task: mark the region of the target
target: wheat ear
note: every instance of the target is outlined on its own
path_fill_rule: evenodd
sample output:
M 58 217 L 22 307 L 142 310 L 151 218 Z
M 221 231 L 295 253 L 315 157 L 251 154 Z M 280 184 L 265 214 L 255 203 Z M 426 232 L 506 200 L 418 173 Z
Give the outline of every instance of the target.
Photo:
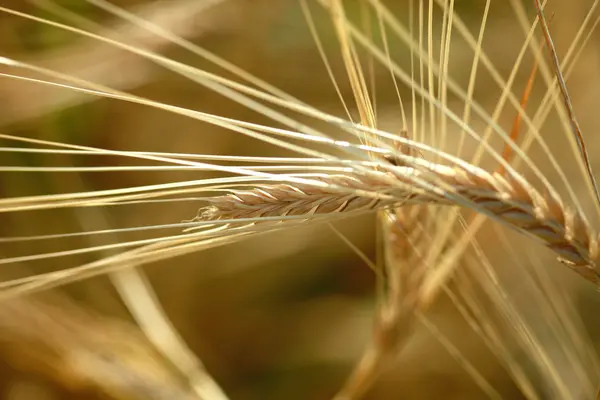
M 384 275 L 382 291 L 376 311 L 372 339 L 370 343 L 340 391 L 333 400 L 353 400 L 361 398 L 385 369 L 396 357 L 410 337 L 417 313 L 423 305 L 421 289 L 427 269 L 422 252 L 416 246 L 423 246 L 427 239 L 425 220 L 430 216 L 425 206 L 419 206 L 415 208 L 401 208 L 384 211 L 381 216 L 384 248 Z
M 388 168 L 385 178 L 376 179 L 369 175 L 357 173 L 342 176 L 320 177 L 319 182 L 331 183 L 332 188 L 314 187 L 310 185 L 283 184 L 263 185 L 247 190 L 236 190 L 226 195 L 208 198 L 210 205 L 201 211 L 200 219 L 211 220 L 293 215 L 307 215 L 339 213 L 361 209 L 378 209 L 395 204 L 431 203 L 460 205 L 485 214 L 520 232 L 538 239 L 559 256 L 559 260 L 596 285 L 600 287 L 600 275 L 596 268 L 598 257 L 598 235 L 592 229 L 583 216 L 565 206 L 560 198 L 549 194 L 542 194 L 524 181 L 508 178 L 497 173 L 488 173 L 481 168 L 469 165 L 449 167 L 414 159 L 415 167 Z M 359 189 L 372 193 L 387 193 L 391 198 L 380 199 L 355 191 Z M 339 189 L 341 181 L 351 183 L 348 190 Z M 423 185 L 423 180 L 431 182 L 431 186 Z M 391 177 L 397 185 L 389 184 Z

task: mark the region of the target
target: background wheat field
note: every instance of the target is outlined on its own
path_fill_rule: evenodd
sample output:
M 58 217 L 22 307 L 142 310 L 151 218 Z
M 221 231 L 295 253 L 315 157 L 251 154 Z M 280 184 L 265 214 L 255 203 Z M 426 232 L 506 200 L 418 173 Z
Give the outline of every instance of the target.
M 206 219 L 207 198 L 226 195 L 225 189 L 251 190 L 258 184 L 228 167 L 255 165 L 255 171 L 282 177 L 269 181 L 305 188 L 285 175 L 363 173 L 368 159 L 383 160 L 365 146 L 448 165 L 435 151 L 406 150 L 386 137 L 362 133 L 278 104 L 276 117 L 256 105 L 270 102 L 226 82 L 239 82 L 267 94 L 266 87 L 239 74 L 250 74 L 280 90 L 274 97 L 425 144 L 491 172 L 498 171 L 498 159 L 489 154 L 494 150 L 547 199 L 548 186 L 564 199 L 564 208 L 585 214 L 591 229 L 600 229 L 598 206 L 555 80 L 549 49 L 537 20 L 534 0 L 162 0 L 0 0 L 0 397 L 9 400 L 84 399 L 289 399 L 595 399 L 600 386 L 598 288 L 557 260 L 557 253 L 503 221 L 482 220 L 468 207 L 433 204 L 408 205 L 408 196 L 343 217 L 310 202 L 304 221 L 256 219 L 249 228 Z M 594 172 L 598 170 L 600 71 L 597 0 L 547 1 L 544 11 Z M 283 147 L 195 114 L 189 110 L 251 123 L 245 128 L 285 142 Z M 258 129 L 258 125 L 296 132 L 316 132 L 357 147 L 313 141 Z M 194 242 L 176 242 L 200 221 L 217 229 Z M 300 197 L 312 191 L 264 189 L 257 198 L 274 203 L 290 191 Z M 512 155 L 498 130 L 512 136 Z M 432 185 L 451 192 L 446 181 L 432 179 Z M 401 79 L 402 71 L 415 80 L 413 87 Z M 215 56 L 233 68 L 215 65 Z M 406 168 L 401 159 L 388 168 Z M 349 194 L 359 196 L 357 187 L 349 187 Z M 252 163 L 235 157 L 257 157 Z

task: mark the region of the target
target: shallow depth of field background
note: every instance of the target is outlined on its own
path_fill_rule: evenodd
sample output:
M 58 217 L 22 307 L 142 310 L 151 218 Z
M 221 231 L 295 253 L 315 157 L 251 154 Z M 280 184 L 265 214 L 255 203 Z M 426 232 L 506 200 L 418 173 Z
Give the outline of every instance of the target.
M 260 236 L 244 242 L 152 264 L 145 267 L 170 318 L 232 399 L 327 399 L 338 389 L 369 339 L 374 298 L 374 277 L 368 267 L 325 225 L 308 225 L 281 233 Z M 69 143 L 124 150 L 272 156 L 290 153 L 187 118 L 128 103 L 78 96 L 67 100 L 69 92 L 0 78 L 0 123 L 2 132 Z M 340 115 L 344 115 L 296 0 L 226 0 L 199 14 L 189 16 L 185 37 L 316 107 Z M 169 104 L 260 123 L 273 122 L 179 76 L 127 54 L 34 22 L 0 14 L 0 54 L 87 78 Z M 419 326 L 395 367 L 385 374 L 367 398 L 371 399 L 479 399 L 484 395 L 428 330 Z M 200 172 L 116 172 L 80 174 L 81 181 L 71 173 L 0 173 L 0 197 L 107 189 L 197 179 L 219 174 Z M 507 399 L 519 398 L 513 384 L 445 297 L 427 315 Z M 598 40 L 593 38 L 568 85 L 596 165 L 599 88 Z M 524 38 L 507 3 L 494 1 L 483 47 L 505 78 Z M 93 394 L 75 393 L 0 361 L 0 392 L 3 399 L 22 400 L 93 398 Z M 114 228 L 182 222 L 193 217 L 202 203 L 188 202 L 103 208 Z M 0 214 L 0 236 L 18 236 L 80 231 L 76 217 L 69 210 Z M 547 250 L 539 248 L 539 256 L 570 293 L 593 338 L 598 336 L 600 325 L 595 322 L 600 301 L 599 295 L 557 263 Z M 128 319 L 128 314 L 104 276 L 64 288 L 70 296 L 105 315 Z M 559 51 L 565 52 L 592 1 L 550 1 L 549 10 L 555 13 L 552 28 Z M 110 157 L 57 157 L 0 152 L 1 165 L 144 165 L 140 162 Z M 401 128 L 395 92 L 384 68 L 377 68 L 377 99 L 381 126 L 393 133 Z M 494 232 L 489 224 L 482 231 L 479 239 L 503 277 L 512 281 L 511 293 L 527 302 L 527 294 L 519 291 L 519 273 L 510 257 L 491 240 Z M 325 46 L 348 104 L 353 104 L 333 30 L 320 6 L 311 3 Z M 375 221 L 371 216 L 335 223 L 338 228 L 371 257 L 375 257 Z M 542 131 L 578 190 L 584 190 L 583 181 L 564 145 L 564 134 L 552 117 Z M 95 245 L 83 239 L 0 245 L 2 256 L 49 252 Z M 132 39 L 171 58 L 223 75 L 222 71 L 186 51 L 145 36 Z M 465 87 L 473 53 L 455 32 L 450 68 L 451 75 Z M 84 2 L 73 0 L 60 3 L 105 26 L 121 26 L 126 39 L 139 31 Z M 176 12 L 185 15 L 185 0 L 157 1 L 116 1 L 112 3 L 146 13 Z M 97 253 L 29 263 L 27 267 L 40 273 L 94 261 Z M 458 0 L 455 8 L 476 35 L 484 1 Z M 491 111 L 500 91 L 482 70 L 475 97 Z M 53 15 L 20 0 L 1 0 L 0 5 L 44 17 Z M 402 67 L 409 67 L 406 48 L 391 40 L 394 55 Z M 515 85 L 517 94 L 521 91 L 532 64 L 528 56 Z M 406 21 L 407 1 L 388 1 L 402 21 Z M 143 239 L 159 233 L 121 234 L 109 239 L 115 241 Z M 20 265 L 0 267 L 2 278 L 18 274 Z M 349 16 L 356 19 L 360 12 L 359 2 L 347 2 Z M 507 130 L 514 115 L 509 109 L 500 121 Z M 450 97 L 451 106 L 460 112 L 463 104 Z M 518 237 L 520 245 L 535 246 Z M 532 105 L 541 91 L 533 93 Z M 411 94 L 404 88 L 405 102 Z M 475 119 L 474 127 L 484 127 Z

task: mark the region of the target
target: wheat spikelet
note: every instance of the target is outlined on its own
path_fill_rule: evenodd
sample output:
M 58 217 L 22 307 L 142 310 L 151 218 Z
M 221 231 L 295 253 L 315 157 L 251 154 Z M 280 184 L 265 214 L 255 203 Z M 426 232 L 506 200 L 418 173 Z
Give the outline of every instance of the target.
M 378 198 L 371 198 L 353 193 L 344 194 L 329 187 L 321 188 L 308 185 L 276 184 L 278 185 L 263 185 L 251 190 L 234 190 L 229 194 L 224 196 L 205 199 L 212 205 L 200 211 L 200 219 L 207 220 L 285 216 L 313 215 L 360 211 L 367 211 L 391 204 L 391 201 Z M 374 181 L 358 178 L 354 176 L 336 176 L 332 175 L 318 180 L 343 188 L 363 190 L 367 189 L 371 192 L 385 193 L 385 186 Z

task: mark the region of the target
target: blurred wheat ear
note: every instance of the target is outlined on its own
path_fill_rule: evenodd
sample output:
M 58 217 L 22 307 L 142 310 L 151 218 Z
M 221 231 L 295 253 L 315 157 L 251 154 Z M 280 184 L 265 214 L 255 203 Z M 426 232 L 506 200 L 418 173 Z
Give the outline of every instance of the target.
M 100 317 L 77 305 L 71 300 L 54 295 L 35 298 L 22 298 L 3 301 L 0 311 L 1 321 L 0 348 L 4 358 L 10 363 L 25 371 L 32 371 L 49 377 L 77 393 L 100 393 L 108 397 L 132 399 L 173 399 L 190 400 L 196 397 L 191 394 L 180 376 L 166 368 L 159 355 L 145 337 L 134 328 L 125 323 Z
M 373 337 L 334 400 L 358 399 L 368 395 L 381 375 L 399 361 L 397 356 L 423 328 L 436 338 L 472 381 L 480 396 L 501 400 L 505 392 L 435 324 L 433 310 L 440 299 L 446 297 L 501 366 L 525 399 L 586 399 L 596 395 L 600 371 L 592 345 L 569 302 L 535 252 L 515 259 L 515 279 L 527 292 L 535 313 L 523 305 L 500 268 L 492 265 L 478 233 L 487 218 L 516 233 L 536 240 L 557 255 L 560 261 L 596 287 L 600 286 L 598 234 L 590 208 L 600 211 L 600 198 L 586 144 L 565 81 L 600 18 L 591 24 L 598 0 L 592 4 L 562 64 L 540 1 L 534 0 L 535 14 L 528 14 L 520 0 L 500 4 L 512 9 L 525 37 L 506 79 L 483 46 L 492 1 L 485 1 L 477 38 L 471 33 L 453 0 L 407 1 L 405 14 L 396 15 L 380 0 L 362 0 L 354 8 L 340 0 L 298 1 L 298 6 L 343 109 L 343 118 L 317 109 L 187 39 L 198 34 L 196 16 L 222 12 L 222 16 L 202 24 L 203 31 L 217 30 L 217 19 L 233 30 L 253 6 L 250 2 L 170 2 L 131 12 L 103 0 L 85 2 L 120 22 L 109 29 L 49 0 L 32 3 L 60 17 L 55 21 L 25 10 L 0 7 L 3 13 L 101 44 L 99 48 L 67 50 L 96 65 L 62 64 L 62 54 L 54 60 L 24 61 L 10 54 L 0 55 L 1 77 L 11 84 L 2 89 L 13 102 L 14 112 L 0 119 L 7 124 L 95 97 L 190 119 L 200 125 L 261 142 L 293 156 L 226 155 L 142 150 L 137 151 L 2 132 L 3 154 L 54 156 L 52 165 L 16 165 L 8 158 L 3 173 L 72 173 L 82 177 L 91 172 L 193 173 L 184 180 L 132 185 L 116 183 L 116 188 L 96 190 L 71 182 L 59 195 L 44 190 L 0 199 L 0 212 L 10 216 L 20 213 L 66 212 L 77 221 L 78 229 L 23 236 L 10 233 L 0 243 L 31 243 L 78 238 L 87 244 L 10 256 L 0 259 L 2 265 L 93 256 L 72 266 L 59 261 L 58 270 L 5 280 L 1 285 L 0 320 L 0 329 L 7 338 L 6 353 L 18 363 L 22 353 L 18 347 L 34 346 L 42 364 L 58 364 L 40 371 L 68 382 L 80 380 L 116 398 L 196 399 L 221 400 L 228 398 L 174 329 L 139 267 L 311 223 L 328 225 L 375 270 L 378 285 Z M 146 338 L 130 332 L 119 337 L 125 345 L 143 343 L 144 354 L 151 345 L 159 355 L 146 358 L 120 352 L 121 343 L 97 341 L 96 329 L 110 336 L 111 321 L 97 324 L 65 300 L 37 300 L 23 296 L 106 274 Z M 149 79 L 152 64 L 196 84 L 200 93 L 214 93 L 253 113 L 234 117 L 151 99 L 125 91 Z M 203 203 L 196 218 L 180 222 L 112 226 L 103 213 L 119 207 Z M 379 259 L 374 263 L 333 225 L 339 219 L 376 213 L 382 249 Z M 551 110 L 556 114 L 593 206 L 586 208 L 565 170 L 566 156 L 553 154 L 542 128 Z M 527 86 L 521 98 L 515 95 L 517 74 L 527 61 L 535 65 L 528 86 L 539 69 L 544 93 L 536 111 L 525 110 L 533 89 Z M 388 131 L 382 127 L 381 105 L 378 101 L 376 64 L 383 70 L 397 104 L 389 107 L 402 125 Z M 482 106 L 474 95 L 480 67 L 500 89 L 491 112 Z M 454 78 L 451 65 L 458 42 L 473 54 L 466 84 Z M 162 55 L 163 48 L 174 45 L 191 52 L 212 67 L 191 66 Z M 501 230 L 493 237 L 502 251 L 513 255 L 509 233 Z M 327 54 L 322 37 L 323 24 L 333 32 L 335 54 Z M 99 61 L 111 59 L 130 60 L 118 80 L 111 65 Z M 532 143 L 540 148 L 554 180 L 533 156 Z M 506 102 L 514 122 L 510 133 L 501 126 Z M 20 87 L 44 88 L 37 102 Z M 61 333 L 49 336 L 36 334 L 38 324 Z M 74 162 L 79 158 L 110 160 L 104 164 Z M 342 74 L 332 66 L 332 58 L 341 59 Z M 545 48 L 536 42 L 539 28 Z M 24 367 L 37 370 L 37 359 Z M 453 97 L 464 107 L 458 112 Z M 212 174 L 198 180 L 198 173 Z

